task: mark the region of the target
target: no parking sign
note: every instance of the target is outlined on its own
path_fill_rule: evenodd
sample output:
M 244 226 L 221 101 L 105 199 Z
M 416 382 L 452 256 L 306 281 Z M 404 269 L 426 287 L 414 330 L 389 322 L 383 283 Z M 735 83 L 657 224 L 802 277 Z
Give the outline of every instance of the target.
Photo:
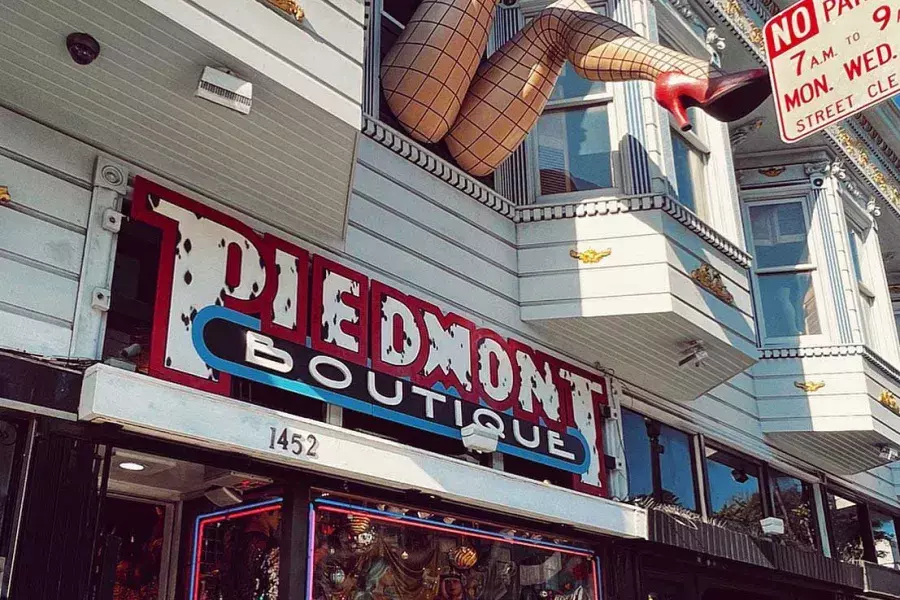
M 787 143 L 796 142 L 856 113 L 900 93 L 900 0 L 802 0 L 766 22 L 764 30 L 769 68 L 772 81 L 781 137 Z

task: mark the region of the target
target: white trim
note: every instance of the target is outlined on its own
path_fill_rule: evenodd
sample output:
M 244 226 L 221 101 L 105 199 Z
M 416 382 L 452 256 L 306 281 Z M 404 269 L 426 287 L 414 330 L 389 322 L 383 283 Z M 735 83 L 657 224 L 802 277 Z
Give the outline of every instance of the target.
M 0 397 L 0 408 L 4 408 L 12 410 L 51 417 L 71 421 L 77 421 L 77 415 L 73 413 L 31 404 Z
M 87 370 L 82 391 L 79 418 L 84 421 L 117 423 L 128 430 L 208 448 L 242 453 L 255 458 L 400 490 L 414 489 L 473 507 L 551 523 L 565 524 L 584 531 L 630 538 L 648 539 L 647 514 L 644 509 L 565 489 L 413 448 L 323 423 L 256 406 L 99 364 Z M 271 426 L 293 428 L 316 436 L 319 443 L 316 458 L 298 457 L 268 448 Z

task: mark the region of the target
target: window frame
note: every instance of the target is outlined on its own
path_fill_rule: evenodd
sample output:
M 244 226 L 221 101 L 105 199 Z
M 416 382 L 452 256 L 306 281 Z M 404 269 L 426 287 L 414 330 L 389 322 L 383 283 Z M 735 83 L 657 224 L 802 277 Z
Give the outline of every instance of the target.
M 624 420 L 624 413 L 629 412 L 638 416 L 660 428 L 664 426 L 683 434 L 688 438 L 688 446 L 690 455 L 688 464 L 692 477 L 692 486 L 694 497 L 694 509 L 681 506 L 684 510 L 703 515 L 704 505 L 701 491 L 700 478 L 702 474 L 697 472 L 697 434 L 685 430 L 654 418 L 633 408 L 623 406 L 620 410 Z M 661 462 L 660 458 L 663 453 L 659 451 L 658 436 L 655 443 L 653 437 L 648 434 L 649 450 L 651 462 L 650 466 L 652 491 L 651 495 L 655 502 L 663 503 L 662 494 L 663 490 Z M 628 469 L 627 450 L 623 440 L 623 457 Z M 633 497 L 629 488 L 627 497 Z
M 803 486 L 808 486 L 810 493 L 809 504 L 810 511 L 811 529 L 813 536 L 812 545 L 807 549 L 821 554 L 823 541 L 822 525 L 817 509 L 816 497 L 818 493 L 816 482 L 807 479 L 788 472 L 781 468 L 766 463 L 764 470 L 765 477 L 766 499 L 769 506 L 769 516 L 781 518 L 778 513 L 775 497 L 775 479 L 779 476 L 787 477 L 801 482 Z M 805 548 L 804 544 L 799 544 Z
M 755 458 L 733 448 L 714 442 L 703 441 L 701 458 L 703 471 L 705 492 L 704 504 L 709 518 L 722 518 L 715 514 L 712 504 L 712 488 L 709 476 L 707 449 L 731 455 L 740 460 L 755 465 L 758 470 L 758 492 L 760 499 L 762 518 L 772 516 L 771 503 L 768 492 L 769 487 L 768 466 L 764 461 Z
M 760 341 L 763 346 L 779 346 L 796 344 L 805 345 L 814 345 L 822 342 L 827 338 L 829 326 L 827 307 L 823 304 L 825 299 L 821 274 L 818 266 L 819 246 L 815 231 L 815 220 L 809 204 L 809 195 L 794 190 L 784 190 L 780 193 L 769 190 L 756 190 L 743 196 L 741 204 L 741 212 L 744 224 L 745 239 L 754 259 L 751 274 Z M 809 262 L 796 265 L 760 268 L 756 266 L 756 249 L 750 217 L 751 207 L 793 203 L 800 203 L 806 227 L 806 242 Z M 787 336 L 771 336 L 767 333 L 761 293 L 760 276 L 796 273 L 810 273 L 820 327 L 819 333 L 810 333 Z
M 694 128 L 688 132 L 681 131 L 671 113 L 666 110 L 666 117 L 672 150 L 673 171 L 668 181 L 675 184 L 675 192 L 680 192 L 677 188 L 677 165 L 675 165 L 674 141 L 676 135 L 685 142 L 690 151 L 695 152 L 700 164 L 698 169 L 695 165 L 689 165 L 694 186 L 694 209 L 691 208 L 676 198 L 682 206 L 698 216 L 703 221 L 710 222 L 712 215 L 708 191 L 712 188 L 710 184 L 710 165 L 711 151 L 709 141 L 710 128 L 708 124 L 710 117 L 700 110 L 696 109 L 689 115 Z M 665 21 L 659 27 L 658 36 L 660 44 L 669 48 L 696 57 L 698 50 L 693 50 L 684 42 L 685 38 L 670 30 L 676 26 Z
M 530 173 L 527 175 L 531 180 L 535 204 L 560 204 L 588 200 L 610 199 L 621 196 L 623 192 L 624 172 L 620 149 L 623 139 L 628 130 L 627 120 L 621 95 L 622 82 L 605 82 L 604 92 L 590 94 L 580 97 L 549 101 L 525 141 Z M 577 191 L 545 194 L 541 191 L 538 131 L 540 120 L 545 114 L 559 113 L 590 108 L 597 106 L 606 107 L 609 124 L 611 187 Z M 601 15 L 609 17 L 609 6 L 606 1 L 588 0 L 588 4 Z M 524 22 L 527 23 L 543 9 L 545 4 L 523 7 Z
M 869 250 L 867 246 L 873 228 L 860 225 L 857 219 L 848 213 L 846 221 L 847 239 L 851 270 L 851 274 L 855 281 L 856 294 L 855 299 L 860 331 L 863 343 L 872 348 L 877 349 L 880 345 L 875 326 L 876 296 L 872 289 L 870 269 L 868 263 Z

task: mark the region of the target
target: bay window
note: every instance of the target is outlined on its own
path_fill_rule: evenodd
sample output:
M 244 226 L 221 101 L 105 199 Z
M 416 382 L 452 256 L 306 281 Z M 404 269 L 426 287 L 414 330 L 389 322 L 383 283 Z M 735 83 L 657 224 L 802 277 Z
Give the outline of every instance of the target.
M 707 218 L 706 195 L 706 167 L 709 151 L 701 137 L 702 135 L 703 118 L 697 109 L 689 109 L 691 121 L 696 123 L 697 132 L 683 132 L 675 126 L 671 127 L 671 133 L 676 184 L 677 188 L 675 196 L 681 204 L 702 218 Z
M 546 107 L 535 128 L 535 132 L 539 178 L 538 185 L 539 195 L 548 195 L 611 189 L 615 186 L 614 175 L 610 107 L 613 97 L 603 82 L 594 82 L 582 78 L 575 72 L 570 63 L 566 62 Z
M 876 347 L 875 332 L 873 323 L 875 298 L 869 279 L 865 253 L 866 235 L 863 230 L 854 223 L 848 221 L 848 245 L 853 273 L 856 282 L 860 324 L 864 342 L 871 347 Z
M 754 259 L 757 298 L 763 318 L 760 327 L 767 342 L 780 339 L 821 333 L 820 319 L 816 301 L 815 286 L 816 267 L 811 255 L 808 233 L 808 218 L 803 200 L 798 199 L 754 202 L 747 205 L 746 213 Z

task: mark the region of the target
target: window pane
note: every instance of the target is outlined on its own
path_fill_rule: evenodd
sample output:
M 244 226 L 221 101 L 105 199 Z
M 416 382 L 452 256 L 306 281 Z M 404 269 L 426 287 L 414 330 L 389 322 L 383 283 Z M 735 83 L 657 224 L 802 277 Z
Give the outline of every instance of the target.
M 863 331 L 864 341 L 871 347 L 874 343 L 874 338 L 872 330 L 873 316 L 873 306 L 874 300 L 865 294 L 859 293 L 859 300 L 861 315 L 861 323 Z
M 897 534 L 892 516 L 873 511 L 871 511 L 872 529 L 875 542 L 876 558 L 878 564 L 895 568 L 900 568 L 900 550 L 898 546 Z
M 860 246 L 861 240 L 858 232 L 854 228 L 850 227 L 849 229 L 848 242 L 853 268 L 857 281 L 864 281 L 860 257 Z
M 595 563 L 592 557 L 543 541 L 541 547 L 510 529 L 503 534 L 483 533 L 468 535 L 466 530 L 454 529 L 432 516 L 419 522 L 381 513 L 321 505 L 316 507 L 313 546 L 309 551 L 313 561 L 311 598 L 324 599 L 382 600 L 508 598 L 536 599 L 545 597 L 597 600 L 599 590 L 594 586 Z M 481 530 L 491 527 L 473 523 Z
M 759 483 L 759 470 L 758 466 L 740 458 L 712 448 L 706 448 L 706 461 L 709 483 L 710 510 L 714 516 L 742 525 L 748 531 L 755 533 L 760 531 L 759 522 L 763 515 Z
M 537 130 L 541 193 L 550 194 L 612 187 L 611 149 L 608 114 L 605 105 L 546 113 L 539 119 Z
M 754 247 L 756 254 L 754 258 L 757 268 L 762 268 L 805 264 L 809 262 L 806 225 L 801 202 L 793 202 L 782 204 L 751 206 L 749 212 Z
M 833 538 L 832 542 L 834 547 L 836 558 L 845 561 L 863 559 L 864 552 L 861 528 L 858 516 L 858 509 L 857 504 L 829 492 L 826 495 L 832 526 L 831 534 Z
M 781 518 L 784 522 L 785 528 L 785 538 L 810 548 L 816 545 L 813 495 L 812 486 L 800 480 L 778 472 L 772 471 L 771 484 L 772 505 L 774 509 L 774 516 Z
M 605 92 L 605 83 L 598 81 L 592 81 L 579 76 L 574 70 L 570 62 L 566 61 L 564 65 L 557 83 L 552 92 L 549 99 L 550 102 L 561 100 L 582 98 L 589 95 L 599 94 Z
M 693 150 L 682 136 L 675 132 L 671 134 L 673 146 L 673 153 L 677 190 L 677 199 L 680 203 L 694 212 L 697 213 L 694 181 L 694 174 L 692 168 L 692 154 Z
M 628 486 L 628 497 L 633 498 L 644 496 L 653 496 L 651 457 L 651 447 L 645 419 L 642 415 L 622 409 L 623 427 Z
M 691 510 L 696 510 L 696 503 L 693 464 L 691 458 L 691 443 L 690 438 L 687 434 L 661 424 L 660 430 L 659 443 L 661 447 L 660 464 L 662 491 L 662 500 L 667 503 L 679 505 Z
M 811 273 L 761 274 L 758 279 L 765 327 L 767 337 L 783 337 L 807 334 L 817 334 L 821 331 L 812 282 Z

